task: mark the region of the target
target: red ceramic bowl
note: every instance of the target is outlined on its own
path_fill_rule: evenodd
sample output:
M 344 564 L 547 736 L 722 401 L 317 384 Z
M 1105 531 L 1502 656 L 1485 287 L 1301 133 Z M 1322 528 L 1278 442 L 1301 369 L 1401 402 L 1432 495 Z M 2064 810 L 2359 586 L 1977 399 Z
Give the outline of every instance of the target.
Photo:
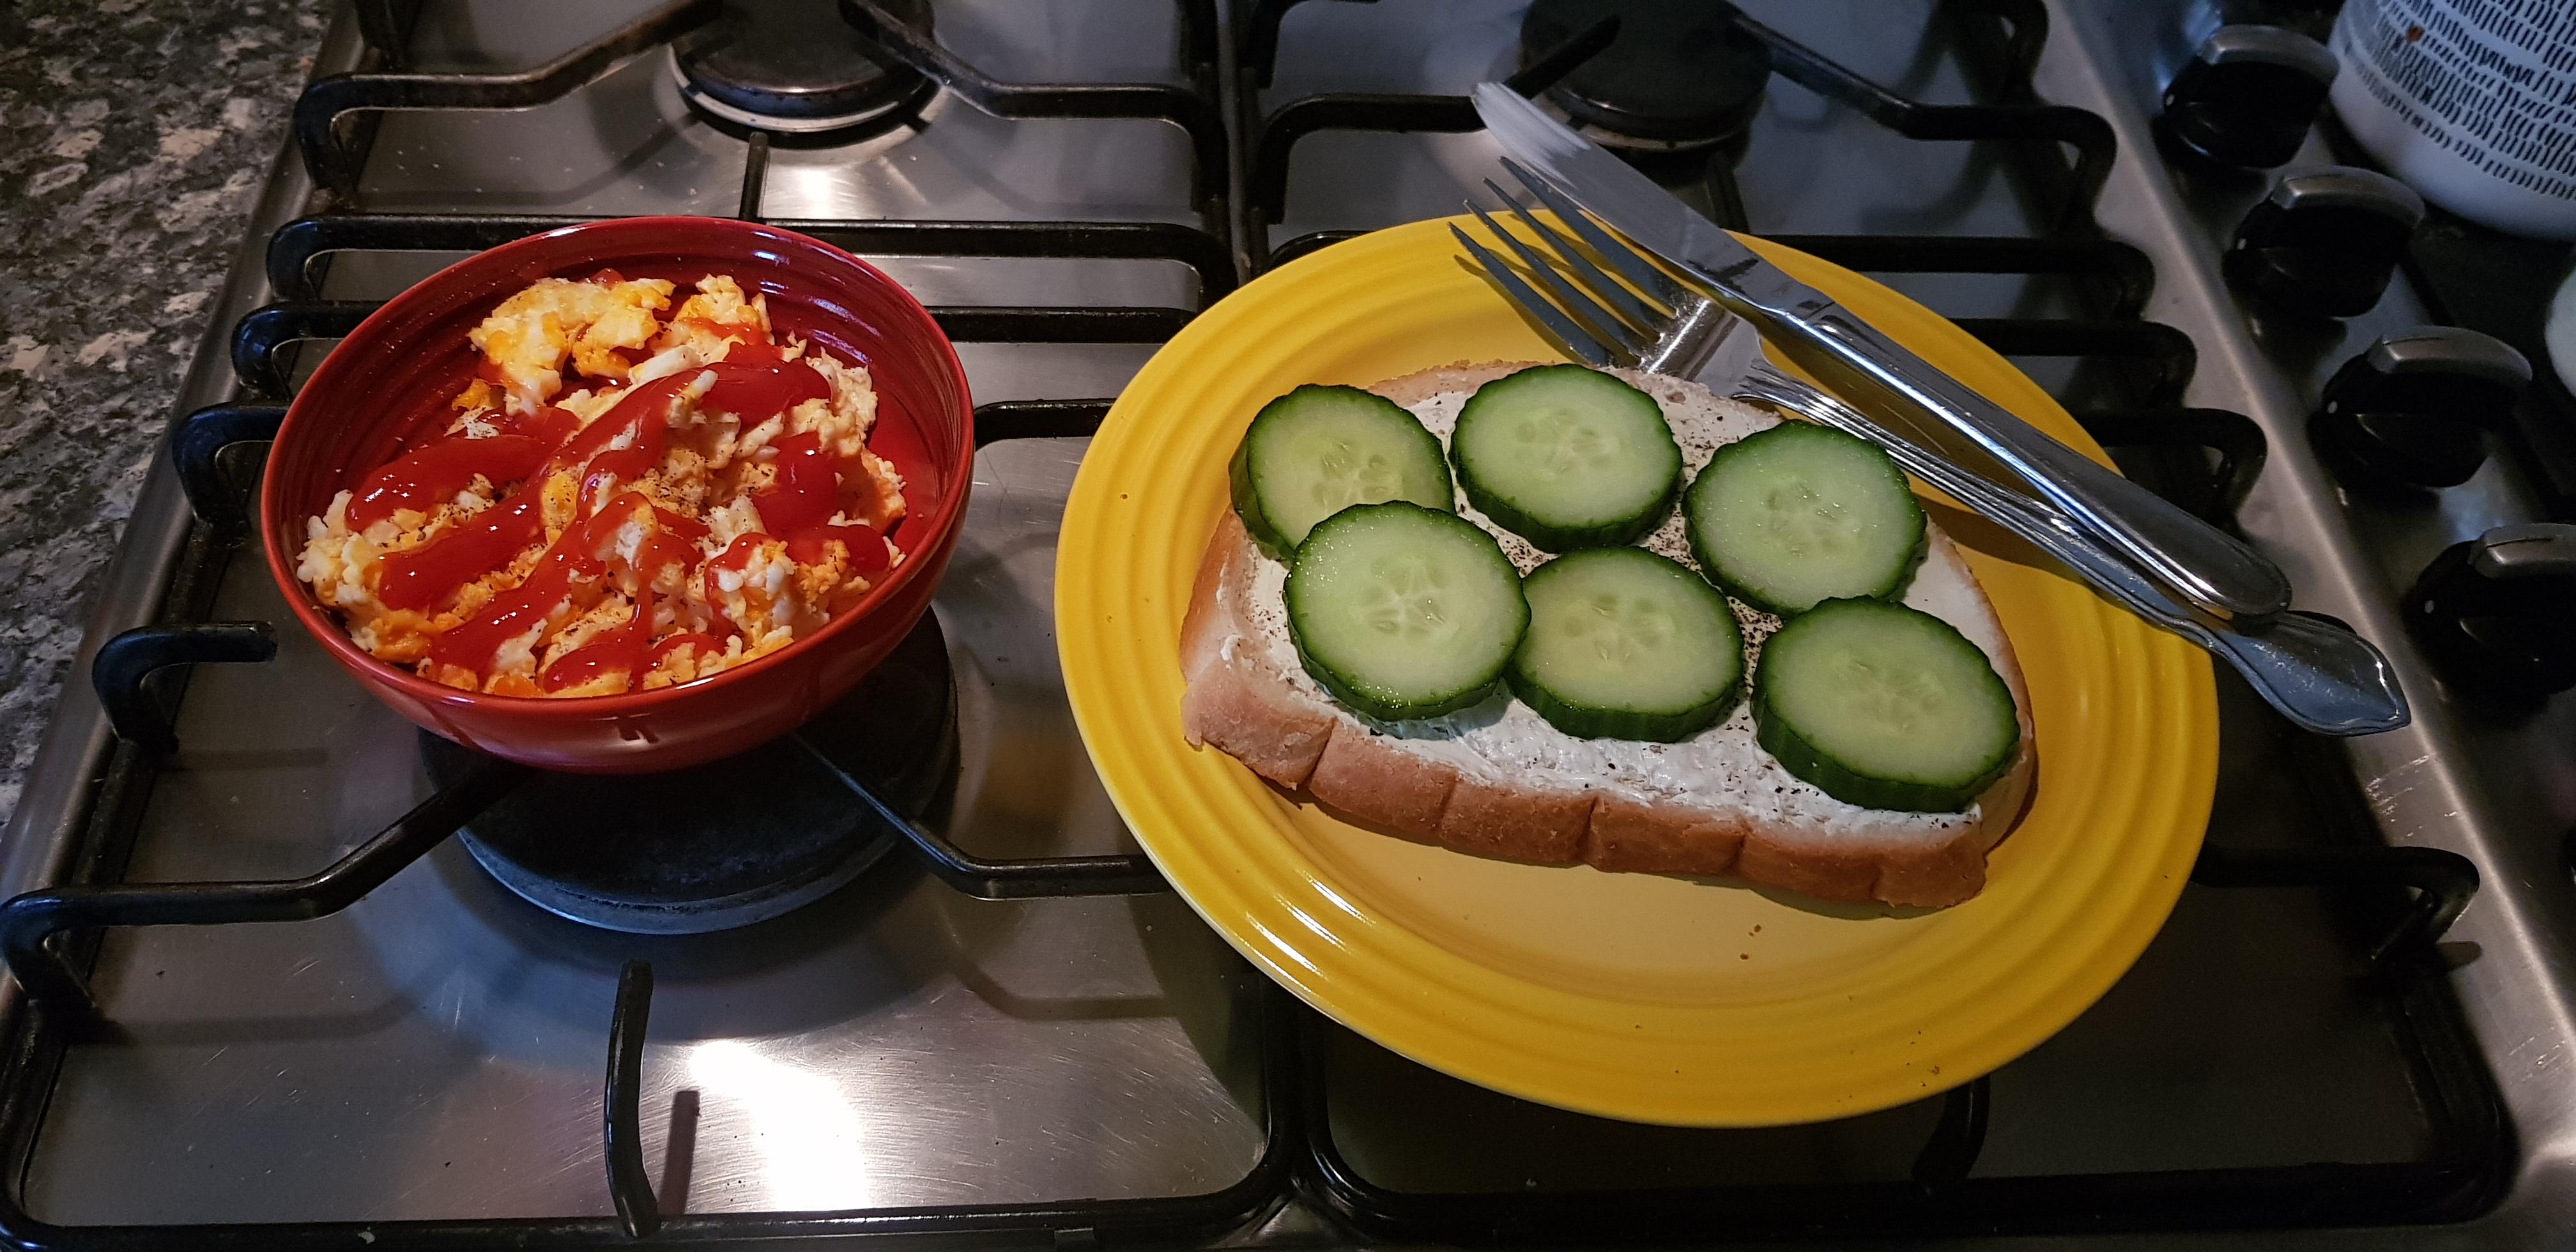
M 504 245 L 450 266 L 381 307 L 335 348 L 297 394 L 272 447 L 264 478 L 262 519 L 271 573 L 302 624 L 366 689 L 411 721 L 466 746 L 542 768 L 595 773 L 636 773 L 683 767 L 740 751 L 794 728 L 842 695 L 884 658 L 918 621 L 951 554 L 971 479 L 972 409 L 966 377 L 951 344 L 919 302 L 881 271 L 846 252 L 794 232 L 726 219 L 655 216 L 576 225 Z M 720 272 L 766 294 L 774 328 L 869 368 L 880 403 L 871 447 L 901 471 L 909 512 L 890 535 L 907 558 L 885 583 L 818 632 L 778 652 L 698 682 L 618 696 L 538 700 L 467 692 L 426 681 L 362 652 L 293 572 L 309 518 L 323 512 L 336 492 L 390 460 L 407 440 L 448 419 L 450 401 L 472 378 L 478 357 L 466 335 L 500 301 L 541 277 L 586 277 L 604 268 L 687 284 Z

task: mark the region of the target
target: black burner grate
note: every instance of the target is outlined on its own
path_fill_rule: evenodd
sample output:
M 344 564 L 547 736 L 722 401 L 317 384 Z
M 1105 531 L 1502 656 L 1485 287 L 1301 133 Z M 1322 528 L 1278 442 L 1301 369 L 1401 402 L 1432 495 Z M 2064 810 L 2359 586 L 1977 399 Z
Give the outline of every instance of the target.
M 945 641 L 935 616 L 927 616 L 857 687 L 794 734 L 703 765 L 639 777 L 540 773 L 467 823 L 458 838 L 488 873 L 531 903 L 572 920 L 632 934 L 695 934 L 752 925 L 822 898 L 872 866 L 897 838 L 882 820 L 850 799 L 850 771 L 863 771 L 872 790 L 912 820 L 922 820 L 952 784 L 957 748 L 953 675 Z M 418 737 L 432 783 L 444 786 L 479 767 L 485 757 L 423 730 Z M 746 794 L 761 798 L 755 807 L 740 804 Z
M 801 138 L 850 135 L 854 129 L 886 125 L 917 109 L 934 87 L 931 79 L 890 57 L 826 6 L 787 0 L 728 0 L 727 16 L 671 43 L 670 71 L 684 99 L 703 114 L 732 127 L 767 130 Z M 933 18 L 927 0 L 906 0 L 892 16 L 912 27 L 927 29 Z

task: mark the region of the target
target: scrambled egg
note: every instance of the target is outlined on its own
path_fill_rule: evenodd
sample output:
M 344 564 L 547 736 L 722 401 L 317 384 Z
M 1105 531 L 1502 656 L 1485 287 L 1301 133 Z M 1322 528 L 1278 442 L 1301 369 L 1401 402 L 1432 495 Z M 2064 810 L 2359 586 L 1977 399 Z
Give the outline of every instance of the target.
M 468 335 L 471 342 L 503 376 L 508 407 L 515 412 L 532 412 L 554 397 L 563 385 L 562 370 L 568 357 L 580 373 L 596 379 L 623 381 L 631 364 L 618 353 L 645 348 L 663 328 L 655 315 L 668 306 L 675 283 L 657 279 L 623 280 L 608 283 L 547 278 L 508 298 Z
M 855 603 L 905 557 L 882 533 L 905 513 L 902 476 L 866 445 L 877 415 L 869 373 L 794 340 L 777 347 L 763 297 L 749 297 L 730 276 L 708 276 L 663 320 L 676 286 L 666 280 L 542 281 L 504 301 L 469 337 L 492 368 L 457 395 L 445 437 L 477 440 L 505 433 L 516 416 L 560 408 L 588 431 L 636 386 L 699 369 L 657 414 L 662 455 L 628 477 L 591 465 L 561 466 L 537 480 L 496 484 L 481 475 L 429 512 L 406 508 L 361 530 L 349 525 L 350 489 L 309 521 L 297 576 L 346 621 L 352 640 L 375 656 L 447 685 L 499 694 L 560 697 L 617 693 L 693 681 L 786 647 Z M 389 608 L 379 596 L 387 558 L 434 544 L 526 493 L 535 493 L 543 536 L 425 608 Z M 763 529 L 757 498 L 777 482 L 778 439 L 814 434 L 835 465 L 838 507 L 828 525 L 874 527 L 884 554 L 853 554 L 846 530 L 798 548 Z M 432 657 L 434 643 L 539 575 L 539 566 L 566 536 L 597 543 L 598 573 L 583 573 L 531 629 L 501 643 L 480 670 Z M 719 364 L 740 344 L 766 348 L 755 360 L 820 374 L 829 396 L 751 419 L 703 405 Z M 555 664 L 631 625 L 647 603 L 651 641 L 706 637 L 654 652 L 649 661 L 545 689 Z M 602 455 L 632 451 L 645 428 L 631 425 L 603 443 Z M 758 538 L 716 564 L 744 535 Z

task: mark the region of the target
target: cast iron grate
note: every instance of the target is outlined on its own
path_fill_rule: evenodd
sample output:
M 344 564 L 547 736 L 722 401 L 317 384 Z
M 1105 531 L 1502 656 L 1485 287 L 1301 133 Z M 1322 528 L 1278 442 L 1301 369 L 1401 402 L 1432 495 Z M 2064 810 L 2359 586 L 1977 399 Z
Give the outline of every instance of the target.
M 373 62 L 367 69 L 315 79 L 300 96 L 293 115 L 294 134 L 313 182 L 332 203 L 354 203 L 378 113 L 395 109 L 519 109 L 550 103 L 591 84 L 636 53 L 663 45 L 724 15 L 721 0 L 677 0 L 543 65 L 509 75 L 418 72 L 407 69 L 406 40 L 390 33 L 409 25 L 387 0 L 360 6 Z M 1218 63 L 1216 0 L 1176 0 L 1187 86 L 1156 83 L 1010 83 L 993 78 L 870 0 L 839 0 L 842 16 L 892 58 L 987 113 L 1000 118 L 1156 119 L 1181 127 L 1191 142 L 1193 202 L 1220 234 L 1229 163 L 1227 137 L 1216 91 Z M 754 129 L 746 137 L 759 157 L 772 137 Z M 746 190 L 757 190 L 760 161 L 747 166 Z
M 1262 1010 L 1265 1152 L 1237 1184 L 1205 1196 L 1018 1206 L 952 1206 L 821 1214 L 658 1215 L 643 1168 L 636 1097 L 651 973 L 635 964 L 623 976 L 611 1026 L 603 1118 L 617 1218 L 371 1226 L 387 1247 L 438 1247 L 496 1239 L 550 1246 L 647 1235 L 717 1241 L 832 1235 L 950 1233 L 1207 1238 L 1250 1221 L 1289 1198 L 1297 1183 L 1341 1220 L 1368 1237 L 1472 1243 L 1708 1237 L 1719 1213 L 1728 1237 L 2074 1231 L 2450 1218 L 2476 1211 L 2498 1182 L 2507 1137 L 2491 1081 L 2462 1025 L 2433 945 L 2476 888 L 2475 870 L 2461 857 L 2426 849 L 2365 848 L 2259 853 L 2207 848 L 2193 877 L 2205 889 L 2324 886 L 2414 895 L 2373 951 L 2374 969 L 2410 1050 L 2438 1150 L 2419 1162 L 2036 1178 L 1972 1177 L 1993 1096 L 1985 1079 L 1950 1092 L 1907 1184 L 1671 1188 L 1594 1194 L 1423 1195 L 1372 1184 L 1333 1139 L 1321 1023 L 1273 988 Z M 0 952 L 40 1007 L 0 1063 L 0 1133 L 26 1151 L 49 1073 L 67 1042 L 106 1027 L 78 972 L 102 926 L 228 924 L 313 918 L 348 906 L 438 845 L 528 774 L 495 760 L 457 780 L 328 868 L 289 883 L 80 884 L 22 897 L 0 908 Z M 194 623 L 129 632 L 103 648 L 93 675 L 124 739 L 109 787 L 140 795 L 156 757 L 176 743 L 149 675 L 180 664 L 262 660 L 273 648 L 264 623 Z M 986 862 L 880 799 L 867 780 L 845 775 L 852 797 L 891 829 L 936 878 L 980 899 L 1141 893 L 1164 888 L 1151 866 L 1137 856 Z M 207 450 L 265 434 L 275 406 L 208 409 L 180 427 L 172 451 L 201 465 L 189 479 L 206 534 L 241 534 L 242 493 Z M 1002 403 L 978 409 L 979 441 L 1088 434 L 1108 407 L 1097 400 Z M 184 1233 L 164 1228 L 65 1229 L 0 1206 L 0 1230 L 27 1247 L 140 1248 Z M 183 1232 L 212 1246 L 321 1247 L 353 1238 L 356 1226 L 318 1223 Z
M 1856 270 L 1880 274 L 2040 275 L 2067 283 L 2087 308 L 2088 317 L 1954 318 L 1955 324 L 2007 357 L 2066 359 L 2120 402 L 2076 414 L 2104 445 L 2132 454 L 2123 464 L 2201 515 L 2228 525 L 2263 462 L 2266 439 L 2252 419 L 2218 410 L 2180 408 L 2197 360 L 2187 333 L 2140 317 L 2154 284 L 2152 265 L 2136 247 L 2101 237 L 2091 217 L 2117 146 L 2107 121 L 2081 109 L 2035 103 L 2029 79 L 2047 33 L 2047 13 L 2036 0 L 1953 0 L 1949 15 L 1961 29 L 1963 49 L 1983 49 L 1985 89 L 1999 104 L 1935 105 L 1900 97 L 1817 51 L 1729 7 L 1732 22 L 1767 48 L 1775 72 L 1907 138 L 1929 142 L 2004 142 L 2028 151 L 2021 167 L 2051 204 L 2052 232 L 2040 238 L 1906 235 L 1768 235 L 1779 242 Z M 1254 131 L 1241 226 L 1248 254 L 1267 270 L 1362 232 L 1320 230 L 1271 247 L 1268 230 L 1287 210 L 1288 169 L 1297 141 L 1322 129 L 1459 133 L 1482 129 L 1471 104 L 1463 96 L 1327 93 L 1294 99 L 1273 109 Z M 1254 115 L 1255 88 L 1271 82 L 1285 13 L 1302 0 L 1260 0 L 1246 26 L 1239 88 L 1246 118 Z M 1539 57 L 1510 81 L 1525 94 L 1538 93 L 1611 41 L 1616 25 L 1604 21 Z M 1698 190 L 1723 226 L 1747 228 L 1729 158 L 1706 159 Z
M 2001 25 L 1994 92 L 2002 104 L 1938 105 L 1904 98 L 1729 6 L 1732 23 L 1768 48 L 1775 72 L 1910 139 L 1934 142 L 1993 141 L 2073 149 L 2073 161 L 2043 161 L 2055 204 L 2049 215 L 2058 234 L 2085 234 L 2117 147 L 2109 123 L 2084 109 L 2035 103 L 2028 80 L 2046 31 L 2046 15 L 2036 0 L 1964 0 L 1951 6 Z M 1383 93 L 1322 93 L 1287 101 L 1258 122 L 1246 182 L 1248 204 L 1243 218 L 1252 255 L 1268 253 L 1267 230 L 1285 213 L 1290 162 L 1299 140 L 1321 130 L 1463 133 L 1482 129 L 1470 102 L 1459 96 Z M 1616 28 L 1606 21 L 1550 51 L 1508 81 L 1524 94 L 1534 94 L 1558 80 L 1585 56 L 1606 47 Z M 1249 103 L 1254 83 L 1268 85 L 1282 16 L 1297 0 L 1259 5 L 1249 30 L 1244 95 Z M 1707 193 L 1723 226 L 1745 228 L 1727 160 L 1714 160 L 1706 166 Z
M 2493 1085 L 2453 1003 L 2435 943 L 2476 891 L 2477 873 L 2467 860 L 2437 849 L 2372 847 L 2244 851 L 2206 847 L 2192 876 L 2203 889 L 2318 887 L 2412 894 L 2370 951 L 2372 976 L 2410 1050 L 2437 1149 L 2421 1161 L 2048 1177 L 1974 1178 L 1993 1096 L 1986 1078 L 1950 1091 L 1907 1183 L 1666 1188 L 1597 1193 L 1435 1195 L 1400 1192 L 1368 1181 L 1333 1139 L 1322 1023 L 1272 987 L 1261 1011 L 1261 1069 L 1267 1127 L 1261 1160 L 1234 1186 L 1196 1197 L 782 1214 L 660 1215 L 643 1165 L 638 1104 L 650 968 L 631 961 L 622 975 L 609 1033 L 602 1125 L 617 1218 L 365 1226 L 383 1247 L 441 1247 L 497 1238 L 539 1247 L 656 1235 L 721 1242 L 823 1235 L 1050 1232 L 1060 1238 L 1207 1238 L 1244 1224 L 1288 1199 L 1298 1179 L 1331 1212 L 1367 1237 L 1473 1243 L 1702 1238 L 1729 1238 L 2026 1233 L 2435 1220 L 2468 1215 L 2492 1199 L 2509 1141 Z M 0 907 L 0 952 L 39 1008 L 0 1063 L 0 1132 L 23 1153 L 42 1105 L 40 1078 L 71 1039 L 107 1027 L 76 968 L 95 943 L 54 943 L 103 926 L 215 925 L 309 919 L 344 909 L 431 850 L 529 776 L 524 768 L 494 759 L 463 775 L 329 867 L 287 882 L 78 885 L 22 896 Z M 936 878 L 979 900 L 1133 894 L 1165 889 L 1151 865 L 1132 855 L 984 862 L 878 797 L 868 780 L 843 774 L 853 797 L 897 833 Z M 264 626 L 212 622 L 131 632 L 105 650 L 96 681 L 122 693 L 110 706 L 154 711 L 120 730 L 119 769 L 149 771 L 153 736 L 168 732 L 142 679 L 166 665 L 263 658 Z M 0 1205 L 0 1231 L 27 1247 L 143 1248 L 182 1233 L 171 1228 L 57 1228 L 33 1220 L 10 1199 Z M 312 1223 L 189 1230 L 207 1246 L 318 1247 L 344 1244 L 361 1226 Z M 1027 405 L 997 415 L 996 427 L 1036 436 L 1079 433 L 1098 421 L 1100 404 Z

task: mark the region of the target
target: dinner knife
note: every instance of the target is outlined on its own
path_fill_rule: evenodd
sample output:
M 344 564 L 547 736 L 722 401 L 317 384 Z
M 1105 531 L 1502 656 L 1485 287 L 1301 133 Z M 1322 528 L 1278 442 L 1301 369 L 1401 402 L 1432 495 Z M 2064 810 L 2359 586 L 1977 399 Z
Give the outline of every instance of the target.
M 1500 83 L 1485 82 L 1473 89 L 1474 108 L 1502 149 L 1630 241 L 1685 272 L 1719 304 L 1752 324 L 1767 342 L 1856 407 L 1947 451 L 1963 444 L 2028 484 L 2082 527 L 2191 603 L 2221 618 L 2251 622 L 2287 610 L 2292 589 L 2279 567 L 2244 543 L 2050 437 L 1956 381 L 1843 308 L 1824 293 L 1794 279 L 1641 174 Z

